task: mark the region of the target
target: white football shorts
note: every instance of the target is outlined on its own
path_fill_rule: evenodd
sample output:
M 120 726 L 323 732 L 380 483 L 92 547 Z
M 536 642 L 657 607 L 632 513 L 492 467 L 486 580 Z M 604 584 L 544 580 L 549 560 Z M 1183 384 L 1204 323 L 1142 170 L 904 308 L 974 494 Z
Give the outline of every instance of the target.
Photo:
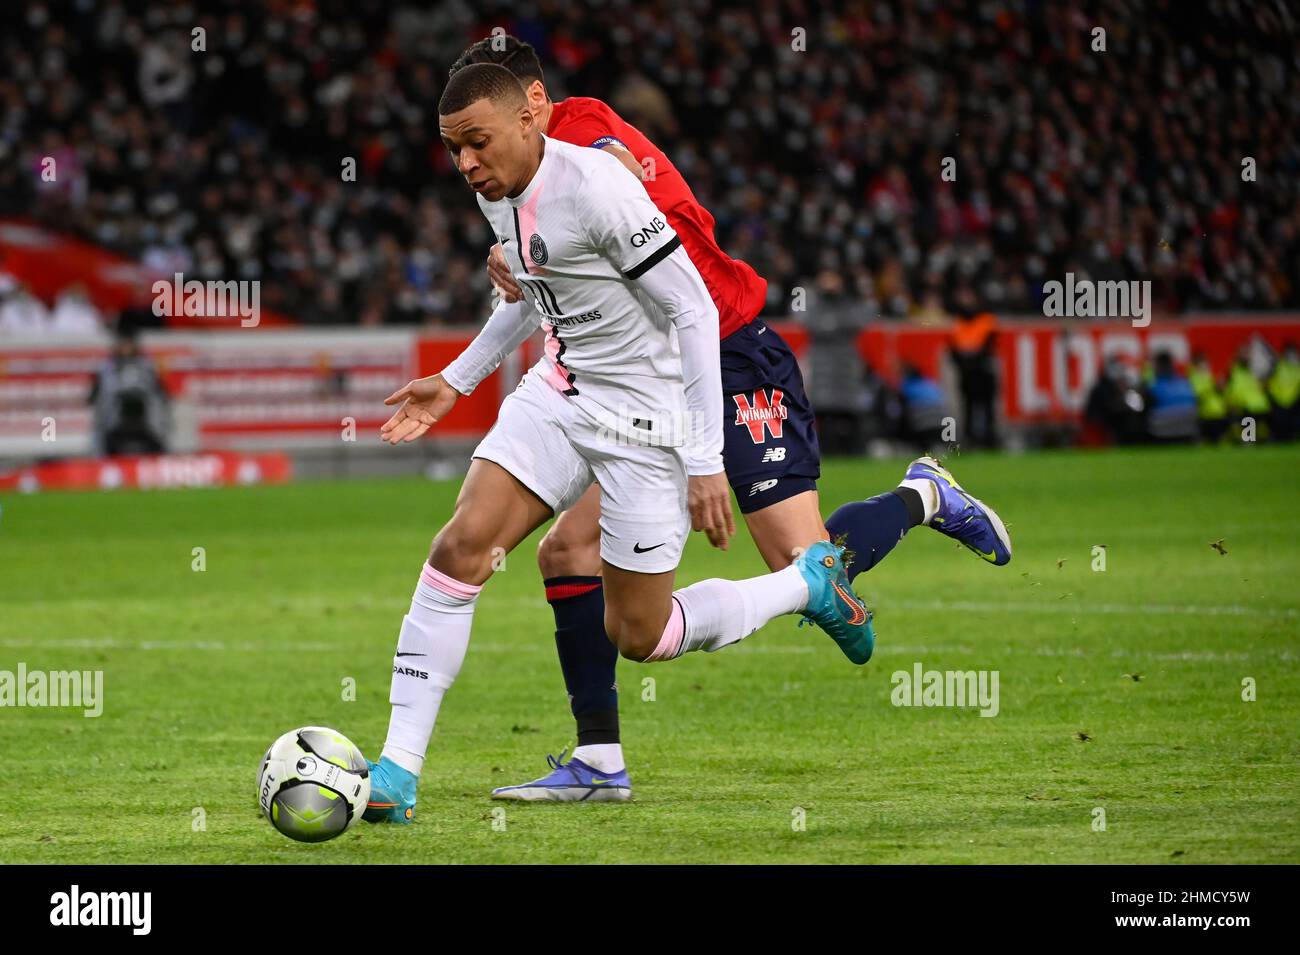
M 614 566 L 634 572 L 659 573 L 677 568 L 690 528 L 685 460 L 682 448 L 637 444 L 600 426 L 544 380 L 539 372 L 530 371 L 501 405 L 496 422 L 472 455 L 499 464 L 558 514 L 574 505 L 594 480 L 601 487 L 601 558 Z

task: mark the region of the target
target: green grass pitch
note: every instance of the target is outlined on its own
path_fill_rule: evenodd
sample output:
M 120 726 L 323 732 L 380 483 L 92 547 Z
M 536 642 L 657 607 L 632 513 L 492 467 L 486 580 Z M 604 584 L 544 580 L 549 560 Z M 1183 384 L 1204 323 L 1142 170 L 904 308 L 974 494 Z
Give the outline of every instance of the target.
M 0 708 L 0 745 L 10 786 L 0 813 L 0 862 L 809 863 L 1156 863 L 1300 862 L 1300 526 L 1296 447 L 952 456 L 947 462 L 969 490 L 996 506 L 1010 526 L 1016 557 L 1007 568 L 990 567 L 942 536 L 920 527 L 857 586 L 876 611 L 877 651 L 869 665 L 855 669 L 820 632 L 783 618 L 731 649 L 651 666 L 620 662 L 624 740 L 637 799 L 629 804 L 498 804 L 486 798 L 490 788 L 535 777 L 573 735 L 531 541 L 517 551 L 480 598 L 468 659 L 433 736 L 414 827 L 365 826 L 315 847 L 284 839 L 259 816 L 254 793 L 258 759 L 278 733 L 305 723 L 337 727 L 373 757 L 386 732 L 391 652 L 430 538 L 448 514 L 459 483 L 417 479 L 323 482 L 246 489 L 6 496 L 0 516 L 0 670 L 102 669 L 106 704 L 99 719 L 60 708 Z M 890 675 L 920 662 L 926 669 L 998 671 L 1001 712 L 983 719 L 975 709 L 894 707 Z M 831 461 L 822 485 L 824 509 L 894 487 L 904 461 Z M 744 533 L 724 556 L 693 535 L 678 581 L 759 574 L 764 569 Z M 1093 545 L 1106 545 L 1106 571 L 1093 571 Z M 192 570 L 196 547 L 203 547 L 207 570 Z M 1242 700 L 1248 677 L 1257 699 Z

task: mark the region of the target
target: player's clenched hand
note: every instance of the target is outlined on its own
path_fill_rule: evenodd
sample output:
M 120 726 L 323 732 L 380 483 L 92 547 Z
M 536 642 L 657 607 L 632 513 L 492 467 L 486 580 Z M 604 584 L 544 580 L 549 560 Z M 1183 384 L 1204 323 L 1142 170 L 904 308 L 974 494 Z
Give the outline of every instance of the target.
M 516 282 L 507 263 L 501 246 L 497 244 L 492 247 L 487 260 L 487 269 L 491 282 L 501 293 L 507 303 L 514 303 L 523 299 L 523 291 Z
M 428 377 L 414 380 L 384 400 L 385 405 L 402 404 L 381 428 L 381 439 L 393 444 L 415 440 L 450 411 L 460 394 L 445 381 L 439 373 Z
M 713 546 L 726 551 L 730 538 L 735 534 L 735 523 L 731 505 L 730 493 L 724 471 L 713 475 L 701 476 L 689 476 L 688 481 L 688 505 L 694 531 L 704 531 Z

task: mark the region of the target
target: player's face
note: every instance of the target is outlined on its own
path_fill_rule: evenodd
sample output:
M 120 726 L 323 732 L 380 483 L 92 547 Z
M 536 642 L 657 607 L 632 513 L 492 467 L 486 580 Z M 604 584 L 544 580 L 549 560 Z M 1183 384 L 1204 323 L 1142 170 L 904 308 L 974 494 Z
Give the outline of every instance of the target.
M 528 108 L 513 109 L 481 98 L 459 112 L 439 116 L 440 134 L 459 171 L 473 190 L 489 201 L 497 201 L 504 197 L 517 194 L 522 188 L 521 181 L 529 171 L 533 144 L 534 119 Z

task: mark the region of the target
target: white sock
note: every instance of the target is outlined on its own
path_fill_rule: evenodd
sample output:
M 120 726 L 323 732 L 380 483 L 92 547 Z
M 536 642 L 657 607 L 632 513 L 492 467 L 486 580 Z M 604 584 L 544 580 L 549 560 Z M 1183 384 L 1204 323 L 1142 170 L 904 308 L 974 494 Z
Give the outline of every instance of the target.
M 696 583 L 673 593 L 682 610 L 684 629 L 680 653 L 701 650 L 713 652 L 747 637 L 777 616 L 798 612 L 807 605 L 808 588 L 797 566 L 791 565 L 782 570 L 758 577 L 742 580 L 710 579 Z
M 928 525 L 937 512 L 939 501 L 939 492 L 933 481 L 921 478 L 914 478 L 901 481 L 899 486 L 915 490 L 920 496 L 922 500 L 924 511 L 923 523 Z
M 571 757 L 578 759 L 602 773 L 613 773 L 625 769 L 625 763 L 620 743 L 608 743 L 604 744 L 592 744 L 575 747 Z
M 414 593 L 410 609 L 403 619 L 393 664 L 390 698 L 392 709 L 387 738 L 381 754 L 416 775 L 420 772 L 443 696 L 457 677 L 467 651 L 475 602 L 481 587 L 465 584 L 435 570 L 426 563 Z

